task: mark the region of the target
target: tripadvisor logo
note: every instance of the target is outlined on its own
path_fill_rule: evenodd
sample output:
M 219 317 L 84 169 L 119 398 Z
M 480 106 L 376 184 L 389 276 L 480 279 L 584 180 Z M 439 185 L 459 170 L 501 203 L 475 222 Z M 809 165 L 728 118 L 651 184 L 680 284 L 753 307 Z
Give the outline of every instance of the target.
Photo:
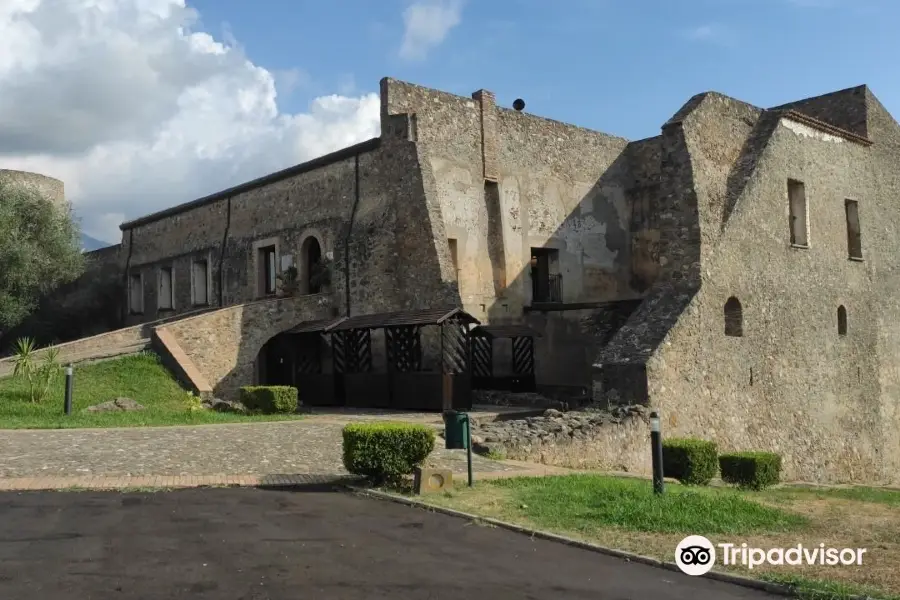
M 697 576 L 708 573 L 717 562 L 716 546 L 721 550 L 719 558 L 722 566 L 741 565 L 751 570 L 762 565 L 782 566 L 821 565 L 833 566 L 842 565 L 863 565 L 863 556 L 868 550 L 857 548 L 830 548 L 821 543 L 817 546 L 806 547 L 802 544 L 789 548 L 773 548 L 768 550 L 750 547 L 746 544 L 722 543 L 715 545 L 705 537 L 694 535 L 683 539 L 676 548 L 675 555 L 676 563 L 680 570 L 688 575 Z
M 693 535 L 685 538 L 677 545 L 675 553 L 676 563 L 680 570 L 689 575 L 696 576 L 702 575 L 710 571 L 715 564 L 716 554 L 714 545 L 706 537 Z

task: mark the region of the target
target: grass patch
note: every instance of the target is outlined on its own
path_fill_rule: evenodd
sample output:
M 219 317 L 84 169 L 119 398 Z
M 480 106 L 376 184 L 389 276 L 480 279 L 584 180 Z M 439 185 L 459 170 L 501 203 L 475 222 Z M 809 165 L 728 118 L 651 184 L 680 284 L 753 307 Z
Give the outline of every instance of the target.
M 733 491 L 701 489 L 670 485 L 665 495 L 657 496 L 644 480 L 584 475 L 573 475 L 553 478 L 522 478 L 499 480 L 495 485 L 512 491 L 523 515 L 541 526 L 556 528 L 563 527 L 584 531 L 600 527 L 614 527 L 644 532 L 731 534 L 765 531 L 790 531 L 806 524 L 805 517 L 748 500 Z
M 26 383 L 21 378 L 7 377 L 0 379 L 0 429 L 32 429 L 127 427 L 251 422 L 298 419 L 301 415 L 241 415 L 215 412 L 210 410 L 192 410 L 188 394 L 161 363 L 155 354 L 144 353 L 75 367 L 72 416 L 64 415 L 65 376 L 61 375 L 55 380 L 46 399 L 42 403 L 34 404 L 29 400 Z M 145 410 L 126 412 L 89 413 L 83 410 L 90 406 L 111 400 L 117 397 L 128 397 L 144 406 Z
M 834 489 L 787 487 L 756 492 L 724 487 L 700 488 L 669 484 L 663 497 L 654 496 L 650 481 L 632 478 L 580 474 L 477 482 L 474 488 L 458 487 L 443 494 L 421 496 L 425 502 L 563 535 L 673 563 L 675 546 L 688 534 L 706 535 L 715 544 L 728 542 L 762 549 L 804 547 L 863 548 L 867 550 L 862 566 L 797 565 L 760 566 L 750 570 L 742 566 L 716 564 L 716 570 L 778 582 L 792 587 L 801 597 L 818 600 L 841 600 L 866 593 L 874 600 L 900 600 L 900 519 L 896 518 L 900 492 L 867 488 L 840 488 Z
M 789 503 L 795 501 L 806 499 L 842 499 L 870 503 L 882 504 L 900 507 L 900 490 L 882 489 L 867 487 L 827 488 L 791 486 L 766 491 L 763 495 L 777 501 Z

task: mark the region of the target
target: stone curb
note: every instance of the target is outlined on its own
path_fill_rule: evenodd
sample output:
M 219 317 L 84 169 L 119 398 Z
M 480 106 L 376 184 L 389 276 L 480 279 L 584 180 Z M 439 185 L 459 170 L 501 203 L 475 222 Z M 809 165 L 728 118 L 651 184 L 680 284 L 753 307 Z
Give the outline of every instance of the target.
M 630 561 L 680 573 L 682 572 L 674 562 L 668 562 L 628 552 L 577 540 L 556 534 L 532 529 L 507 522 L 434 505 L 395 494 L 362 488 L 347 484 L 343 486 L 355 494 L 381 500 L 390 501 L 412 507 L 419 508 L 463 519 L 485 523 L 526 535 Z M 792 598 L 801 597 L 787 586 L 732 574 L 711 571 L 701 577 Z M 870 600 L 869 596 L 849 596 L 846 600 Z
M 0 478 L 0 492 L 51 491 L 63 490 L 108 491 L 139 488 L 158 489 L 183 489 L 226 486 L 251 487 L 292 487 L 333 483 L 344 485 L 349 476 L 341 474 L 312 474 L 290 475 L 272 474 L 274 475 L 219 475 L 197 476 L 132 476 L 60 477 Z

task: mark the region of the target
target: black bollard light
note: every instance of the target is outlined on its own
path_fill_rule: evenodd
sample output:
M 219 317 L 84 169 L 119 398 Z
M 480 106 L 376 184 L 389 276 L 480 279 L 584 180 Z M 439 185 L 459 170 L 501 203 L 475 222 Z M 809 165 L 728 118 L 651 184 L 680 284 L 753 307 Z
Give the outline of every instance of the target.
M 66 415 L 71 415 L 72 407 L 73 383 L 73 368 L 70 363 L 66 368 L 65 398 L 64 409 Z
M 655 494 L 662 494 L 664 490 L 663 457 L 661 436 L 660 419 L 657 412 L 652 412 L 650 416 L 651 432 L 652 465 L 653 471 L 653 486 Z
M 467 442 L 466 446 L 467 450 L 467 464 L 468 486 L 473 487 L 473 477 L 472 454 L 472 447 L 471 424 L 470 416 L 466 412 L 465 418 Z

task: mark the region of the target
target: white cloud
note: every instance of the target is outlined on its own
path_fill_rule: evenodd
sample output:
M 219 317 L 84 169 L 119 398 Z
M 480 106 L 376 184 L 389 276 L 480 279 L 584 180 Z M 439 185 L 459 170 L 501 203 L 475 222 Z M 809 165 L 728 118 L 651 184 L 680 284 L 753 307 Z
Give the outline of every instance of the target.
M 316 98 L 305 113 L 289 114 L 278 110 L 276 90 L 288 91 L 303 82 L 302 70 L 275 74 L 249 61 L 236 44 L 221 43 L 206 33 L 190 29 L 198 16 L 180 0 L 1 0 L 0 5 L 0 167 L 32 170 L 62 179 L 88 234 L 109 241 L 119 241 L 119 222 L 189 200 L 378 135 L 379 101 L 376 93 L 352 97 L 333 95 Z
M 703 42 L 726 46 L 734 44 L 736 37 L 735 33 L 728 27 L 720 24 L 704 24 L 681 31 L 681 36 L 689 41 Z
M 399 53 L 402 58 L 409 60 L 423 60 L 431 49 L 441 44 L 446 38 L 451 29 L 460 24 L 464 0 L 417 0 L 405 10 L 403 17 L 405 28 L 402 42 Z

